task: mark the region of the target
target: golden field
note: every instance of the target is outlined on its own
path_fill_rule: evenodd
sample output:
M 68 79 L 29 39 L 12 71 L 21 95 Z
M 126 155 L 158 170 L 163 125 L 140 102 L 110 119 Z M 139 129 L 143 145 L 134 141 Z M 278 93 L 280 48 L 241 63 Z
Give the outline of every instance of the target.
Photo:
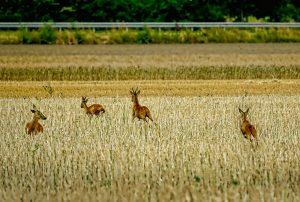
M 300 44 L 205 44 L 203 45 L 159 45 L 139 46 L 131 45 L 109 46 L 0 46 L 0 201 L 300 201 L 300 60 Z M 141 88 L 140 103 L 150 109 L 155 123 L 132 120 L 132 104 L 129 90 L 132 86 Z M 250 108 L 249 120 L 258 130 L 258 147 L 244 139 L 239 128 L 240 115 L 238 107 L 243 109 Z M 40 121 L 44 128 L 44 133 L 33 136 L 25 135 L 25 126 L 32 118 L 31 110 L 33 103 L 48 119 Z M 80 106 L 82 96 L 90 97 L 88 104 L 101 103 L 107 111 L 100 117 L 88 117 Z M 54 90 L 52 94 L 43 87 Z
M 118 81 L 38 81 L 0 81 L 0 97 L 5 98 L 31 98 L 29 97 L 45 98 L 49 97 L 49 93 L 44 90 L 43 86 L 48 86 L 52 87 L 54 91 L 52 96 L 65 98 L 72 97 L 80 98 L 81 96 L 100 97 L 104 96 L 113 97 L 128 97 L 130 94 L 129 89 L 133 87 L 141 87 L 144 96 L 187 96 L 191 97 L 200 96 L 223 96 L 256 95 L 300 95 L 300 80 L 284 80 L 272 79 L 270 80 L 140 80 Z
M 80 80 L 84 81 L 131 80 L 188 80 L 249 79 L 300 79 L 300 46 L 298 43 L 292 44 L 282 43 L 284 44 L 209 44 L 187 45 L 102 45 L 89 46 L 87 45 L 77 46 L 44 46 L 28 45 L 22 46 L 4 45 L 0 46 L 0 79 L 8 81 L 11 80 L 17 80 L 24 81 L 29 80 L 36 81 L 53 80 L 68 81 Z
M 49 46 L 27 45 L 23 46 L 15 45 L 0 45 L 0 67 L 13 68 L 36 68 L 43 67 L 47 68 L 82 67 L 100 67 L 123 68 L 135 66 L 142 67 L 176 68 L 180 67 L 203 66 L 220 66 L 224 67 L 229 66 L 256 66 L 263 67 L 282 66 L 286 67 L 291 66 L 299 66 L 300 60 L 300 44 L 294 44 L 228 44 L 211 44 L 189 45 L 122 45 L 118 46 L 112 45 L 101 45 L 91 46 L 87 45 L 71 46 Z
M 164 201 L 173 200 L 178 201 L 205 200 L 218 201 L 222 200 L 247 201 L 298 201 L 300 188 L 299 164 L 300 160 L 299 123 L 300 113 L 299 96 L 269 96 L 197 97 L 140 97 L 141 103 L 149 107 L 157 125 L 131 120 L 131 103 L 129 98 L 115 97 L 103 97 L 91 99 L 90 103 L 102 103 L 107 111 L 102 117 L 89 119 L 80 107 L 80 98 L 13 99 L 1 98 L 1 145 L 0 152 L 1 158 L 0 197 L 5 201 L 26 200 L 71 200 L 155 201 L 159 200 Z M 238 107 L 245 108 L 250 106 L 250 120 L 257 128 L 259 136 L 259 146 L 255 147 L 242 137 L 238 126 L 239 116 Z M 33 102 L 47 116 L 47 120 L 41 121 L 45 129 L 43 134 L 32 137 L 25 134 L 25 123 L 32 118 L 31 107 Z

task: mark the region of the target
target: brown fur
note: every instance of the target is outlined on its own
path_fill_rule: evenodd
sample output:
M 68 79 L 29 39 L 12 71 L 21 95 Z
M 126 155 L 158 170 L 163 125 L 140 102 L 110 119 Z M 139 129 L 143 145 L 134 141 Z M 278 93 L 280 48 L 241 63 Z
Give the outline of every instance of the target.
M 99 104 L 95 104 L 88 106 L 87 107 L 87 103 L 88 99 L 86 97 L 82 97 L 82 99 L 81 108 L 85 108 L 84 109 L 86 113 L 86 114 L 91 115 L 95 115 L 97 116 L 101 114 L 99 113 L 105 113 L 105 110 L 103 106 Z
M 247 120 L 247 116 L 249 111 L 249 107 L 244 113 L 239 107 L 239 111 L 241 114 L 242 115 L 241 118 L 240 128 L 242 133 L 244 137 L 252 142 L 253 139 L 255 139 L 257 143 L 257 132 L 254 126 Z
M 138 98 L 139 93 L 140 95 L 140 89 L 139 91 L 138 88 L 136 90 L 132 89 L 130 92 L 132 96 L 133 108 L 132 115 L 132 119 L 138 118 L 139 120 L 141 119 L 147 122 L 148 122 L 146 118 L 150 119 L 153 123 L 153 120 L 149 109 L 145 106 L 141 106 L 139 103 Z
M 40 118 L 41 119 L 45 120 L 47 118 L 38 110 L 37 110 L 35 105 L 33 105 L 33 109 L 30 111 L 35 114 L 34 115 L 34 116 L 32 121 L 27 123 L 25 129 L 26 133 L 30 135 L 35 135 L 39 133 L 42 133 L 43 131 L 43 126 L 38 122 Z

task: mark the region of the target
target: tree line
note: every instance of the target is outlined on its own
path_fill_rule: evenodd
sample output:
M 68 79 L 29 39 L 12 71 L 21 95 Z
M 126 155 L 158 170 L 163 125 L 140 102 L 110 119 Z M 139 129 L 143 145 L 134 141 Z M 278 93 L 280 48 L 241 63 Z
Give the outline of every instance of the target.
M 209 22 L 218 21 L 249 21 L 249 19 L 260 19 L 264 21 L 280 21 L 285 22 L 296 21 L 300 21 L 300 0 L 205 0 L 168 0 L 164 1 L 160 0 L 68 0 L 64 1 L 54 0 L 0 0 L 0 21 L 16 22 L 37 21 L 47 22 L 50 21 L 67 21 L 114 22 L 136 22 L 140 21 L 151 22 L 196 21 L 205 21 Z

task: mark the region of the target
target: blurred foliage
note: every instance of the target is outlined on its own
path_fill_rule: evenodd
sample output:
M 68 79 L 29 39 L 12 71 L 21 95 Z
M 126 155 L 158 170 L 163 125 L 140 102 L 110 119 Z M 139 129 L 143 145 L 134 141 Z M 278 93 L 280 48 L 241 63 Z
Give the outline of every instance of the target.
M 171 21 L 225 21 L 229 19 L 237 21 L 247 21 L 249 16 L 253 16 L 258 19 L 264 19 L 268 21 L 300 21 L 300 0 L 268 0 L 262 1 L 254 0 L 226 0 L 222 1 L 218 0 L 169 0 L 165 1 L 153 0 L 140 1 L 140 0 L 84 0 L 80 1 L 76 0 L 68 0 L 64 1 L 52 0 L 36 0 L 32 1 L 24 0 L 2 0 L 0 3 L 0 21 L 92 21 L 108 22 L 123 21 L 129 22 L 140 21 L 152 21 L 156 22 Z
M 51 44 L 55 43 L 56 38 L 56 34 L 54 29 L 50 28 L 52 27 L 48 25 L 45 26 L 40 29 L 40 40 L 42 44 Z
M 15 31 L 0 31 L 0 44 L 64 44 L 68 45 L 77 44 L 146 44 L 152 43 L 156 44 L 163 43 L 236 43 L 241 42 L 252 43 L 275 42 L 300 42 L 300 29 L 282 28 L 246 28 L 242 29 L 234 28 L 216 28 L 198 29 L 193 31 L 189 29 L 167 30 L 159 30 L 147 28 L 130 30 L 120 29 L 115 29 L 103 31 L 96 31 L 85 29 L 78 29 L 72 30 L 68 29 L 60 30 L 55 29 L 48 26 L 46 26 L 38 30 L 34 29 L 32 30 L 22 29 Z

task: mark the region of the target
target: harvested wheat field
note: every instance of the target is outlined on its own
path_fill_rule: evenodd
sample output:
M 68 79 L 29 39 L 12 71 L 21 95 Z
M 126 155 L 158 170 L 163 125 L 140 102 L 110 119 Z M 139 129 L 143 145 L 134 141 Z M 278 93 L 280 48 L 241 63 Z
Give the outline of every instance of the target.
M 64 98 L 69 97 L 79 97 L 83 95 L 93 97 L 100 97 L 104 96 L 115 97 L 122 96 L 120 97 L 129 96 L 129 89 L 133 87 L 140 87 L 143 91 L 143 95 L 148 96 L 187 96 L 191 97 L 200 96 L 217 96 L 260 95 L 300 95 L 300 79 L 287 80 L 271 79 L 269 80 L 140 80 L 118 81 L 41 81 L 37 82 L 27 81 L 0 81 L 0 97 L 6 98 L 29 98 L 31 97 L 46 98 L 50 96 L 48 92 L 43 88 L 47 86 L 53 89 L 51 96 Z
M 177 201 L 188 200 L 278 200 L 299 201 L 300 177 L 299 173 L 300 161 L 299 121 L 300 113 L 299 96 L 201 97 L 141 97 L 141 103 L 149 107 L 157 124 L 131 120 L 131 103 L 129 98 L 107 97 L 91 99 L 91 103 L 101 103 L 108 110 L 102 117 L 89 119 L 80 107 L 80 98 L 14 99 L 1 99 L 1 146 L 0 151 L 1 157 L 0 198 L 6 200 L 40 200 L 44 199 L 61 200 L 104 200 L 153 201 L 160 200 L 167 201 L 173 199 Z M 259 136 L 259 146 L 255 146 L 241 136 L 238 123 L 239 119 L 238 107 L 245 108 L 250 106 L 250 120 L 256 126 Z M 25 134 L 25 123 L 32 118 L 31 107 L 32 102 L 36 104 L 48 119 L 41 122 L 45 129 L 43 134 L 31 137 Z
M 296 43 L 284 44 L 209 44 L 187 45 L 125 45 L 113 46 L 109 45 L 89 46 L 36 46 L 32 45 L 24 46 L 0 46 L 0 80 L 29 80 L 33 81 L 56 80 L 64 81 L 65 80 L 101 81 L 114 80 L 175 80 L 182 79 L 186 80 L 215 79 L 300 79 L 300 45 Z
M 206 45 L 94 46 L 1 46 L 0 54 L 0 201 L 300 201 L 300 59 L 299 44 L 204 44 Z M 154 122 L 147 123 L 139 119 L 132 120 L 132 102 L 129 90 L 133 87 L 140 87 L 141 93 L 138 97 L 140 104 L 150 109 Z M 249 107 L 248 121 L 256 127 L 258 145 L 243 137 L 240 127 L 241 115 L 238 108 L 245 110 Z M 25 134 L 25 125 L 35 116 L 31 111 L 34 105 L 48 119 L 39 121 L 45 131 L 36 135 Z M 88 106 L 95 103 L 102 104 L 106 112 L 98 116 L 88 116 L 81 107 L 82 96 L 89 97 Z

